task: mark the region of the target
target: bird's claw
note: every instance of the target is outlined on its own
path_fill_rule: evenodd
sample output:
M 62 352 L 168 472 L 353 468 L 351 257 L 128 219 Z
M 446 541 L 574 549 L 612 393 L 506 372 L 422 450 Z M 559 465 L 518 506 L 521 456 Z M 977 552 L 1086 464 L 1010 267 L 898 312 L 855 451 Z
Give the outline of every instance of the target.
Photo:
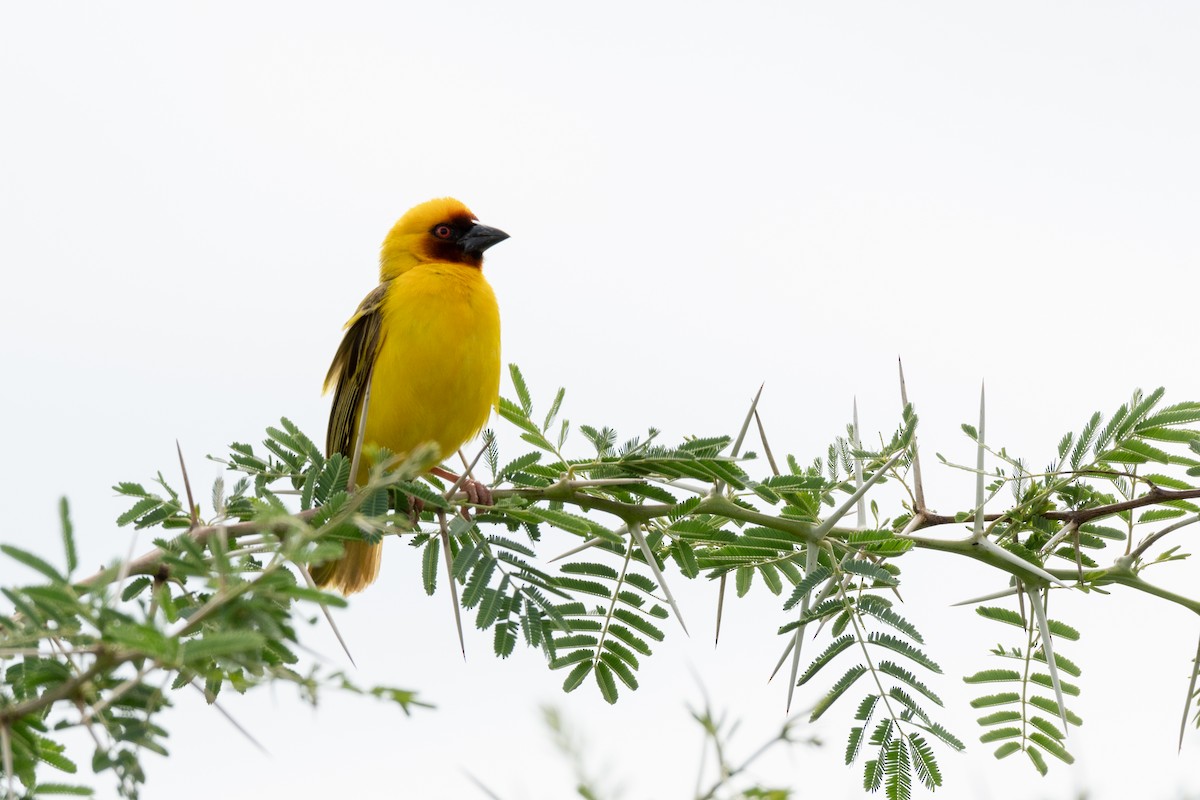
M 461 490 L 467 495 L 467 500 L 471 505 L 480 506 L 490 506 L 494 505 L 494 499 L 490 488 L 484 483 L 472 479 L 468 479 L 462 482 Z M 460 508 L 460 512 L 464 518 L 470 519 L 466 506 Z

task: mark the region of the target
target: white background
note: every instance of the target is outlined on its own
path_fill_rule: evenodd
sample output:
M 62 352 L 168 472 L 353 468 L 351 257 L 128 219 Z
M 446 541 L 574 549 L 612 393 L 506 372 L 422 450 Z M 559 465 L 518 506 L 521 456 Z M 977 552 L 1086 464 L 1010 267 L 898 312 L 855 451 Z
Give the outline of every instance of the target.
M 935 450 L 963 463 L 974 455 L 958 424 L 975 419 L 980 380 L 987 380 L 990 440 L 1043 465 L 1063 432 L 1121 404 L 1134 387 L 1168 386 L 1168 401 L 1200 397 L 1195 351 L 1200 162 L 1200 11 L 1191 3 L 338 3 L 8 3 L 0 8 L 0 419 L 4 420 L 2 539 L 56 555 L 56 498 L 69 495 L 87 568 L 123 555 L 131 542 L 112 522 L 127 505 L 108 488 L 119 480 L 177 479 L 176 438 L 201 486 L 220 472 L 204 458 L 286 416 L 319 438 L 329 402 L 318 391 L 344 321 L 376 280 L 377 243 L 404 209 L 449 193 L 513 237 L 489 253 L 486 270 L 503 308 L 505 360 L 521 364 L 543 409 L 558 385 L 568 386 L 566 417 L 633 435 L 657 424 L 667 440 L 735 431 L 758 384 L 773 448 L 810 461 L 845 424 L 856 395 L 865 429 L 891 431 L 899 411 L 895 359 L 902 355 L 921 421 L 932 505 L 947 513 L 970 505 L 972 477 L 936 466 Z M 459 656 L 446 597 L 424 597 L 414 552 L 391 541 L 380 581 L 339 616 L 365 682 L 415 687 L 439 708 L 408 720 L 391 707 L 332 694 L 315 712 L 284 691 L 222 701 L 271 751 L 262 756 L 197 696 L 182 693 L 169 717 L 171 759 L 150 758 L 147 797 L 484 797 L 465 775 L 473 774 L 505 799 L 567 797 L 573 785 L 539 721 L 538 704 L 555 703 L 589 742 L 595 772 L 630 798 L 690 798 L 701 739 L 684 706 L 699 701 L 698 674 L 716 703 L 744 721 L 736 741 L 745 755 L 782 722 L 785 686 L 765 682 L 779 652 L 775 598 L 728 603 L 721 648 L 712 651 L 714 586 L 675 580 L 693 635 L 672 634 L 640 671 L 642 689 L 609 708 L 590 683 L 567 697 L 533 651 L 496 661 L 487 636 L 469 634 L 467 663 Z M 1004 630 L 948 603 L 1000 587 L 1001 577 L 943 555 L 905 557 L 907 611 L 948 673 L 934 685 L 951 707 L 942 718 L 970 747 L 965 757 L 939 750 L 949 798 L 1175 797 L 1200 790 L 1196 731 L 1176 755 L 1177 725 L 1198 628 L 1193 614 L 1116 589 L 1111 597 L 1055 594 L 1051 613 L 1083 630 L 1084 641 L 1061 649 L 1084 669 L 1073 769 L 1056 762 L 1043 780 L 1018 756 L 996 763 L 978 735 L 961 676 L 983 668 Z M 800 797 L 858 798 L 861 768 L 840 765 L 852 698 L 814 730 L 829 746 L 775 754 L 754 771 L 767 783 L 793 786 Z M 1194 593 L 1195 571 L 1186 562 L 1149 577 Z M 335 665 L 343 658 L 319 627 L 305 639 Z M 9 562 L 0 583 L 21 579 Z

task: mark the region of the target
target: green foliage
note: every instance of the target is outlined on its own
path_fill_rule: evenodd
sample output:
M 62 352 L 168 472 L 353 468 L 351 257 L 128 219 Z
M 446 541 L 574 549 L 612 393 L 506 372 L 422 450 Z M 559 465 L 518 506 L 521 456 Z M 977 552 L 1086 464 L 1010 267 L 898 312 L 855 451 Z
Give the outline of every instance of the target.
M 916 627 L 894 610 L 892 602 L 878 591 L 894 583 L 889 572 L 878 573 L 876 565 L 847 557 L 833 567 L 813 574 L 830 575 L 832 600 L 816 604 L 805 621 L 834 617 L 846 620 L 830 632 L 845 631 L 811 662 L 798 681 L 806 685 L 844 653 L 854 653 L 855 660 L 811 711 L 810 721 L 820 718 L 864 676 L 869 675 L 867 694 L 861 696 L 846 740 L 845 764 L 853 764 L 862 753 L 864 744 L 873 750 L 873 757 L 864 760 L 863 787 L 870 792 L 883 788 L 889 800 L 910 797 L 914 778 L 932 791 L 942 784 L 942 774 L 934 752 L 921 732 L 931 735 L 956 751 L 964 748 L 962 742 L 933 720 L 926 704 L 942 707 L 942 701 L 912 670 L 917 669 L 940 674 L 940 667 L 920 648 L 924 641 Z M 888 630 L 869 630 L 874 625 L 884 625 Z M 899 655 L 901 663 L 891 659 Z
M 184 531 L 176 538 L 159 540 L 159 549 L 147 558 L 113 566 L 79 580 L 74 534 L 65 500 L 60 509 L 65 568 L 13 546 L 0 546 L 5 556 L 36 574 L 39 582 L 2 589 L 15 612 L 0 619 L 0 729 L 12 773 L 29 797 L 92 793 L 88 786 L 43 781 L 40 771 L 46 767 L 72 776 L 79 771 L 75 760 L 66 757 L 59 731 L 75 727 L 88 727 L 97 745 L 89 767 L 96 773 L 110 773 L 120 797 L 138 798 L 144 778 L 142 753 L 167 754 L 167 731 L 159 722 L 177 689 L 199 689 L 212 704 L 226 688 L 239 694 L 267 684 L 290 683 L 313 704 L 324 688 L 364 693 L 399 705 L 407 713 L 422 704 L 412 692 L 384 687 L 362 690 L 340 674 L 301 664 L 294 620 L 305 616 L 304 608 L 346 605 L 342 597 L 311 589 L 297 578 L 310 563 L 341 548 L 327 539 L 343 530 L 386 484 L 415 475 L 412 465 L 401 465 L 374 485 L 349 497 L 344 490 L 346 474 L 337 458 L 326 461 L 306 437 L 284 419 L 282 428 L 269 428 L 266 449 L 273 455 L 259 458 L 249 446 L 235 445 L 229 464 L 263 481 L 240 480 L 228 497 L 220 480 L 213 490 L 214 516 L 212 524 L 193 523 L 192 512 L 160 474 L 156 493 L 129 482 L 115 488 L 134 501 L 130 510 L 119 517 L 118 524 Z M 280 479 L 308 488 L 311 512 L 296 515 L 283 508 L 269 484 Z M 377 518 L 366 529 L 388 525 Z
M 1083 722 L 1073 712 L 1042 692 L 1049 690 L 1052 695 L 1054 683 L 1036 621 L 1010 609 L 982 606 L 975 609 L 981 617 L 1020 628 L 1024 634 L 1021 646 L 1007 648 L 1000 646 L 992 651 L 993 655 L 1014 664 L 1015 668 L 992 668 L 963 678 L 967 684 L 988 684 L 989 694 L 979 696 L 970 704 L 976 708 L 999 708 L 976 721 L 987 730 L 979 737 L 982 743 L 1001 743 L 993 753 L 998 760 L 1021 751 L 1026 752 L 1032 765 L 1043 775 L 1049 770 L 1044 755 L 1048 754 L 1068 764 L 1075 760 L 1065 747 L 1067 730 L 1057 721 L 1060 717 L 1076 727 Z M 1056 620 L 1049 620 L 1049 629 L 1058 639 L 1077 640 L 1080 634 L 1072 628 Z M 1056 668 L 1078 678 L 1080 670 L 1056 651 L 1054 657 Z M 1080 690 L 1075 684 L 1059 681 L 1064 695 L 1078 696 Z M 1009 690 L 994 691 L 993 684 L 1012 686 Z M 1052 721 L 1038 712 L 1049 713 L 1056 721 Z
M 1033 611 L 984 606 L 979 616 L 1024 636 L 1022 645 L 994 651 L 1008 662 L 967 677 L 982 692 L 972 703 L 998 758 L 1021 751 L 1044 773 L 1048 755 L 1067 762 L 1066 727 L 1080 722 L 1058 697 L 1077 697 L 1079 669 L 1056 646 L 1080 638 L 1072 626 L 1046 618 L 1041 599 L 1050 585 L 1100 593 L 1121 585 L 1200 612 L 1200 602 L 1146 583 L 1146 568 L 1188 555 L 1158 542 L 1199 519 L 1200 470 L 1200 403 L 1160 406 L 1164 392 L 1137 393 L 1107 418 L 1098 412 L 1060 440 L 1050 467 L 1041 472 L 983 440 L 984 424 L 963 426 L 975 449 L 991 455 L 979 500 L 945 518 L 922 506 L 915 476 L 917 415 L 906 403 L 896 429 L 870 450 L 853 425 L 809 462 L 787 454 L 778 466 L 763 436 L 766 464 L 740 452 L 751 420 L 739 435 L 694 436 L 667 446 L 655 429 L 627 438 L 611 428 L 560 421 L 566 393 L 560 388 L 542 413 L 521 371 L 509 368 L 515 400 L 500 399 L 498 413 L 530 450 L 507 455 L 492 436 L 483 449 L 496 503 L 457 514 L 465 499 L 426 474 L 428 448 L 397 456 L 368 447 L 368 485 L 352 488 L 350 458 L 324 453 L 289 419 L 269 428 L 260 447 L 235 442 L 220 462 L 234 475 L 214 483 L 207 519 L 185 481 L 182 492 L 159 474 L 151 484 L 121 483 L 114 488 L 131 502 L 117 525 L 158 531 L 157 551 L 80 580 L 73 531 L 65 501 L 59 513 L 64 555 L 53 559 L 4 544 L 0 552 L 39 582 L 2 588 L 12 613 L 0 619 L 0 726 L 13 775 L 31 796 L 67 790 L 41 781 L 43 770 L 76 771 L 56 736 L 60 726 L 90 726 L 101 741 L 92 769 L 111 773 L 122 796 L 136 797 L 143 779 L 140 753 L 166 751 L 166 730 L 158 724 L 175 691 L 193 686 L 211 701 L 275 682 L 291 683 L 313 703 L 323 689 L 358 692 L 399 704 L 406 712 L 420 704 L 411 692 L 384 687 L 364 689 L 302 663 L 295 620 L 346 601 L 309 585 L 307 567 L 339 556 L 346 541 L 403 537 L 414 548 L 425 592 L 452 591 L 457 610 L 506 659 L 520 646 L 538 651 L 566 692 L 584 687 L 609 704 L 639 687 L 640 668 L 682 620 L 669 584 L 680 579 L 712 581 L 721 598 L 766 592 L 792 620 L 779 627 L 794 682 L 818 698 L 809 719 L 842 712 L 849 718 L 844 760 L 862 763 L 864 789 L 900 799 L 943 784 L 939 747 L 961 750 L 964 744 L 937 721 L 939 669 L 917 624 L 899 610 L 903 557 L 931 549 L 981 562 L 1028 596 Z M 889 481 L 909 499 L 889 517 L 871 493 Z M 922 527 L 965 522 L 961 539 L 923 537 Z M 785 797 L 786 791 L 758 787 L 746 797 Z M 997 497 L 1007 487 L 1014 501 L 996 514 Z M 721 727 L 712 717 L 696 716 L 710 733 Z M 1194 671 L 1187 709 L 1198 695 Z

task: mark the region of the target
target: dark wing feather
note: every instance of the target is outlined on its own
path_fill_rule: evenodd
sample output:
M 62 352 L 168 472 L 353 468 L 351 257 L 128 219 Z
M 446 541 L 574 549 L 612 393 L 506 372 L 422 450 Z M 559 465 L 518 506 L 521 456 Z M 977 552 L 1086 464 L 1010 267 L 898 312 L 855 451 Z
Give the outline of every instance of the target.
M 363 300 L 353 318 L 347 323 L 345 335 L 336 353 L 326 378 L 324 387 L 326 391 L 334 386 L 334 394 L 327 431 L 326 454 L 340 453 L 351 458 L 357 435 L 359 412 L 381 341 L 382 319 L 382 305 L 389 283 L 382 283 Z

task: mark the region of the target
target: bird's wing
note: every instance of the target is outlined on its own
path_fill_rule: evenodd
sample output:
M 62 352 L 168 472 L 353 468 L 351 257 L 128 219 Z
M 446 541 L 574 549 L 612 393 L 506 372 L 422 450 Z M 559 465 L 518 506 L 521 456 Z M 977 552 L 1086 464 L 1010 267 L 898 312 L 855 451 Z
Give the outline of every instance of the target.
M 382 305 L 389 283 L 382 283 L 363 300 L 355 314 L 346 324 L 346 333 L 337 351 L 325 380 L 324 391 L 334 388 L 334 396 L 327 431 L 326 454 L 341 453 L 348 457 L 352 456 L 357 434 L 359 412 L 381 341 L 382 323 Z

